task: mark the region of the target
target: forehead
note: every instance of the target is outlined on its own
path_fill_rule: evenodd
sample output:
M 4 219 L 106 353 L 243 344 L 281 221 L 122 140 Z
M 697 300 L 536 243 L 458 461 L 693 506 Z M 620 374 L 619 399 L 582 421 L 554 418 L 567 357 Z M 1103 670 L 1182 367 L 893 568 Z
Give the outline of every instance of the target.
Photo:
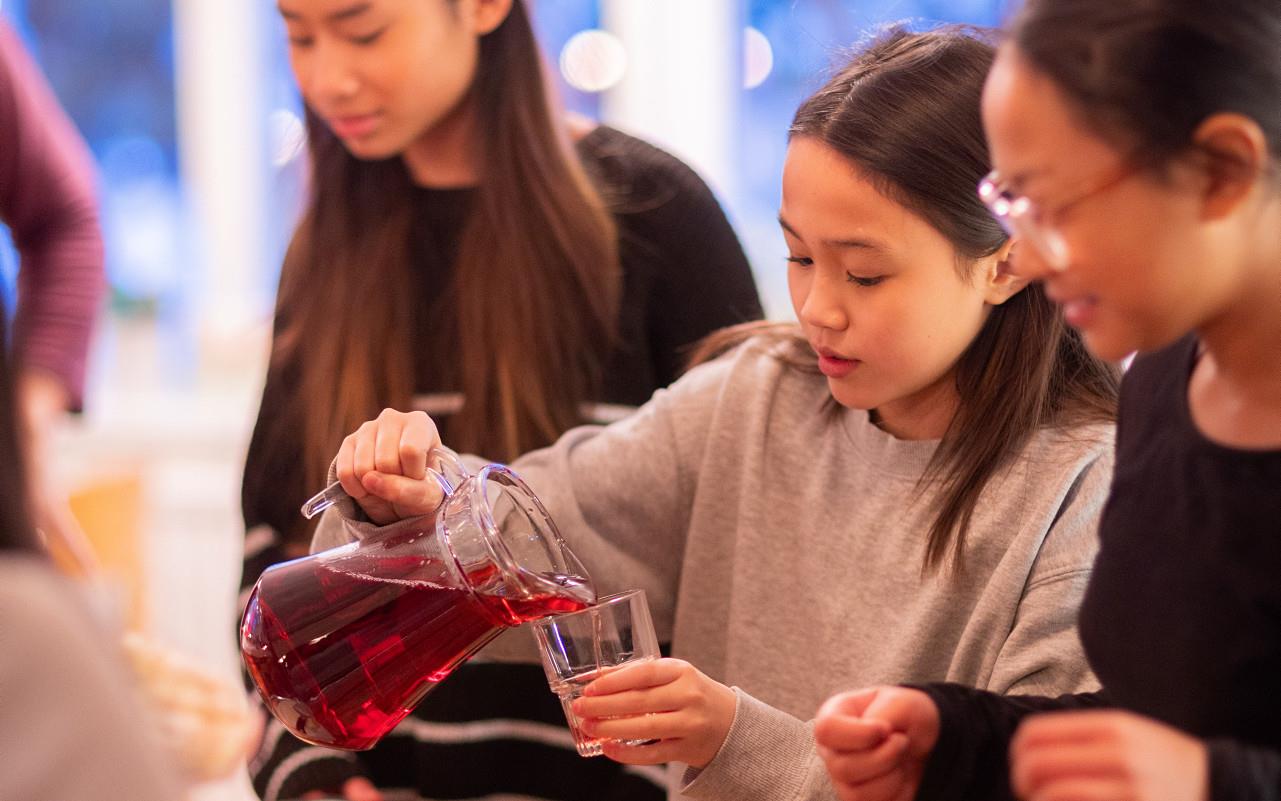
M 1045 179 L 1076 176 L 1095 163 L 1105 164 L 1117 157 L 1113 148 L 1083 126 L 1075 107 L 1054 81 L 1031 64 L 1015 45 L 1008 43 L 1001 47 L 985 84 L 982 101 L 983 121 L 994 165 L 1006 178 L 1017 181 L 1023 176 L 1030 175 Z
M 816 233 L 823 229 L 849 228 L 867 224 L 896 222 L 905 209 L 881 194 L 856 166 L 827 145 L 810 137 L 795 137 L 789 144 L 783 172 L 783 209 L 797 229 L 814 228 Z
M 922 247 L 951 249 L 945 238 L 926 221 L 904 205 L 882 193 L 872 179 L 829 146 L 811 137 L 799 136 L 790 141 L 784 166 L 781 216 L 809 246 L 819 246 L 826 241 L 875 240 L 891 252 Z
M 358 16 L 382 9 L 398 1 L 396 0 L 278 0 L 277 8 L 286 19 L 297 19 L 311 21 L 337 21 Z

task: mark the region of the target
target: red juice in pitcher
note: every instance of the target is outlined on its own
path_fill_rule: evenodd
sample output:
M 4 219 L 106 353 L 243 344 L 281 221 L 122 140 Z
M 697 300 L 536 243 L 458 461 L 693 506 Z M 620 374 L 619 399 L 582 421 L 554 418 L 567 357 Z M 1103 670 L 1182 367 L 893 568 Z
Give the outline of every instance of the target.
M 506 627 L 551 614 L 581 609 L 593 600 L 590 586 L 575 576 L 545 575 L 541 577 L 565 591 L 507 597 L 492 575 L 470 574 L 464 583 L 456 566 L 433 557 L 381 554 L 354 549 L 342 558 L 323 561 L 303 559 L 276 567 L 265 573 L 247 606 L 241 628 L 242 648 L 247 666 L 273 714 L 301 738 L 318 745 L 355 750 L 367 749 L 395 726 L 436 684 Z

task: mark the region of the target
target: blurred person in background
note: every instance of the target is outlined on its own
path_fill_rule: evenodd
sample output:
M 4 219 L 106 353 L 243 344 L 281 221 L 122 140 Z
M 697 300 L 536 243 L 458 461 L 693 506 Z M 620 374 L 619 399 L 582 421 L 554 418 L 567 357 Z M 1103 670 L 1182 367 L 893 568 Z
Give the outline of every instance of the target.
M 0 799 L 18 801 L 177 801 L 184 796 L 175 768 L 153 740 L 153 726 L 114 633 L 106 630 L 92 612 L 82 586 L 60 575 L 41 548 L 28 517 L 22 455 L 16 423 L 16 394 L 7 350 L 0 345 L 0 759 Z M 0 311 L 0 331 L 4 331 L 4 315 Z
M 310 202 L 286 255 L 277 305 L 271 363 L 244 473 L 243 508 L 247 532 L 243 585 L 249 587 L 269 564 L 306 552 L 311 532 L 298 507 L 317 488 L 344 434 L 385 407 L 421 408 L 438 421 L 453 446 L 507 460 L 549 443 L 575 424 L 614 421 L 677 377 L 688 345 L 722 326 L 759 318 L 762 310 L 745 256 L 719 205 L 703 181 L 675 157 L 609 127 L 568 119 L 551 101 L 528 12 L 522 0 L 281 0 L 293 70 L 306 105 L 312 173 Z M 538 667 L 477 664 L 461 669 L 376 749 L 356 755 L 305 746 L 272 721 L 251 767 L 256 788 L 268 801 L 336 791 L 355 801 L 376 801 L 387 788 L 409 788 L 430 798 L 469 798 L 498 794 L 550 799 L 658 799 L 663 791 L 643 773 L 577 756 L 557 702 Z
M 56 552 L 84 566 L 93 560 L 61 490 L 48 467 L 51 436 L 68 411 L 80 411 L 84 398 L 86 364 L 91 334 L 105 289 L 102 236 L 99 221 L 91 155 L 14 31 L 0 20 L 0 220 L 8 226 L 19 254 L 18 299 L 13 329 L 16 416 L 23 438 L 33 522 L 45 535 Z

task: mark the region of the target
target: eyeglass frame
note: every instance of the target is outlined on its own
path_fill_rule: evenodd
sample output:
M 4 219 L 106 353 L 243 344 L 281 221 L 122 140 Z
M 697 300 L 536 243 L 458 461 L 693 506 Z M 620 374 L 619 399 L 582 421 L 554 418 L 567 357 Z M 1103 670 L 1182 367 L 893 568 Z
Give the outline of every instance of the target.
M 1134 161 L 1128 160 L 1081 190 L 1069 200 L 1059 203 L 1050 211 L 1038 208 L 1026 194 L 1016 193 L 1004 186 L 999 170 L 992 170 L 978 182 L 977 191 L 980 200 L 1009 236 L 1022 238 L 1037 249 L 1050 267 L 1057 272 L 1063 272 L 1068 266 L 1068 245 L 1060 230 L 1045 220 L 1059 216 L 1071 208 L 1112 188 L 1141 170 L 1142 166 Z

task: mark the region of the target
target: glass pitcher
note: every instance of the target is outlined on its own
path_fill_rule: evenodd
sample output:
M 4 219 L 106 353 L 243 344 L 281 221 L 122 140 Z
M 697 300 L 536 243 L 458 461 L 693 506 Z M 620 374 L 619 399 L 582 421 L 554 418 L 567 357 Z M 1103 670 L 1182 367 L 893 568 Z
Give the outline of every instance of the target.
M 578 610 L 596 601 L 588 573 L 566 545 L 540 501 L 513 471 L 492 463 L 471 476 L 453 451 L 436 447 L 431 457 L 440 467 L 430 471 L 446 495 L 433 517 L 418 527 L 396 527 L 373 537 L 272 567 L 259 578 L 240 623 L 244 662 L 268 708 L 287 729 L 311 744 L 353 750 L 368 749 L 405 717 L 433 687 L 505 628 L 558 612 Z M 341 487 L 335 483 L 302 508 L 309 518 L 341 496 Z

